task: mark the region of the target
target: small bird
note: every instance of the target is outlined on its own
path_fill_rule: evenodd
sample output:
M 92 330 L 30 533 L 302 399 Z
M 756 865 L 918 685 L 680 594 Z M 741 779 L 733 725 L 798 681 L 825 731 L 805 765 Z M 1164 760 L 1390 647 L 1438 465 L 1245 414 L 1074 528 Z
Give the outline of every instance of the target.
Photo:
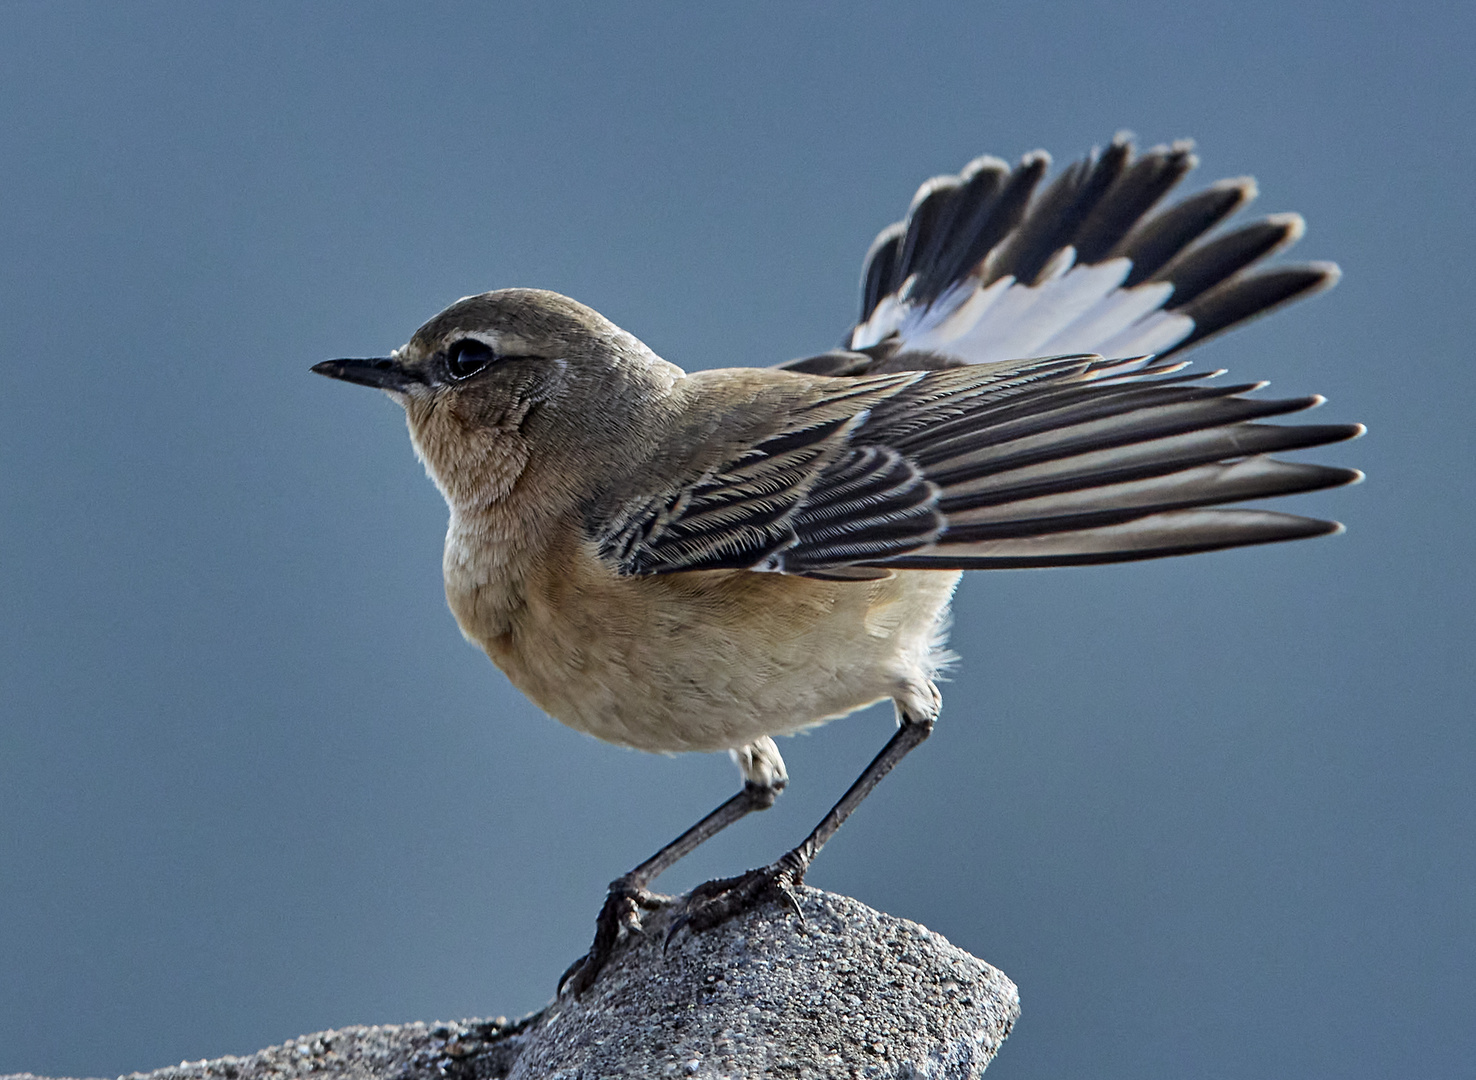
M 1050 157 L 1035 151 L 1013 167 L 987 155 L 921 186 L 905 219 L 881 231 L 864 260 L 860 317 L 837 349 L 772 367 L 685 372 L 585 305 L 552 292 L 516 287 L 464 298 L 434 317 L 387 358 L 326 360 L 312 371 L 383 390 L 405 410 L 412 444 L 451 510 L 443 561 L 446 598 L 462 631 L 530 698 L 562 723 L 606 741 L 657 753 L 728 750 L 743 775 L 742 790 L 609 888 L 590 951 L 560 979 L 563 994 L 590 987 L 623 934 L 640 929 L 641 914 L 672 902 L 648 889 L 659 874 L 725 826 L 772 803 L 788 779 L 775 739 L 885 700 L 895 703 L 898 731 L 810 835 L 772 864 L 696 888 L 672 927 L 697 933 L 769 898 L 790 903 L 814 856 L 882 777 L 934 728 L 951 598 L 963 570 L 1077 565 L 1148 559 L 1339 532 L 1338 523 L 1225 505 L 1353 483 L 1359 472 L 1267 456 L 1357 437 L 1359 424 L 1281 426 L 1259 421 L 1319 405 L 1321 397 L 1252 398 L 1263 383 L 1220 385 L 1187 373 L 1178 354 L 1223 330 L 1336 283 L 1333 264 L 1257 265 L 1302 235 L 1301 217 L 1282 213 L 1217 234 L 1217 226 L 1256 195 L 1252 179 L 1225 180 L 1159 211 L 1154 208 L 1197 162 L 1188 142 L 1137 153 L 1126 135 L 1074 163 L 1038 194 Z

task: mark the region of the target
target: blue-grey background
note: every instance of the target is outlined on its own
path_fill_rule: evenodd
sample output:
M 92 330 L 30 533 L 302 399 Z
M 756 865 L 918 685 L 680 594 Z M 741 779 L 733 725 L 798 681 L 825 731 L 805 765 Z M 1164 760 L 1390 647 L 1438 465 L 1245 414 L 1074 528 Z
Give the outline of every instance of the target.
M 957 601 L 957 666 L 936 737 L 891 777 L 824 854 L 810 881 L 923 923 L 1001 967 L 1021 985 L 1024 1014 L 991 1076 L 1457 1077 L 1476 1055 L 1476 725 L 1473 721 L 1472 185 L 1476 18 L 1469 4 L 1286 4 L 931 5 L 5 4 L 0 15 L 0 1070 L 101 1076 L 258 1047 L 332 1025 L 519 1013 L 541 1005 L 588 938 L 604 885 L 737 787 L 725 757 L 654 758 L 598 744 L 542 718 L 457 631 L 440 594 L 443 506 L 411 455 L 398 411 L 383 397 L 307 374 L 324 357 L 383 354 L 450 300 L 494 286 L 545 285 L 588 301 L 683 366 L 760 365 L 831 345 L 853 314 L 861 253 L 925 178 L 986 151 L 1013 158 L 1039 145 L 1064 161 L 1130 126 L 1145 144 L 1192 135 L 1202 148 L 1197 184 L 1250 171 L 1263 185 L 1258 211 L 1302 210 L 1311 225 L 1298 256 L 1337 259 L 1347 274 L 1338 290 L 1196 352 L 1196 361 L 1331 398 L 1318 419 L 1367 421 L 1368 437 L 1315 456 L 1368 470 L 1368 484 L 1299 500 L 1350 525 L 1342 538 L 1134 566 L 973 576 Z M 880 709 L 783 743 L 794 783 L 774 811 L 736 827 L 662 882 L 674 889 L 767 860 L 803 834 L 884 740 L 892 718 Z

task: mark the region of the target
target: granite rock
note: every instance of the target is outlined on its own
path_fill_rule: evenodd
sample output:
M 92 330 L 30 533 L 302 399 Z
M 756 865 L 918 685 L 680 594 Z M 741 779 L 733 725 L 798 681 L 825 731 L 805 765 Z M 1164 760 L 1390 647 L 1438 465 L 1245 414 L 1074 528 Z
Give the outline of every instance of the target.
M 803 922 L 785 907 L 771 903 L 713 930 L 665 939 L 676 905 L 646 916 L 646 932 L 624 940 L 596 983 L 579 999 L 562 999 L 515 1023 L 500 1019 L 350 1028 L 310 1035 L 247 1056 L 219 1058 L 135 1074 L 129 1080 L 518 1080 L 591 1080 L 617 1077 L 744 1078 L 972 1078 L 982 1073 L 1020 1013 L 1016 987 L 1002 973 L 917 924 L 880 914 L 851 899 L 806 888 L 798 892 Z M 35 1080 L 28 1073 L 0 1080 Z

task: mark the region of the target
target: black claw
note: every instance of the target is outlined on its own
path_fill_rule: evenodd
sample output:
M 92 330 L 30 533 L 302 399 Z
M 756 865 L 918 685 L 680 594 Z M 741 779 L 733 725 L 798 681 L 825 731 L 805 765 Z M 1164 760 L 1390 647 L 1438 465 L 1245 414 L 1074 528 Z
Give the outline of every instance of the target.
M 592 985 L 614 952 L 623 933 L 645 933 L 640 914 L 641 910 L 658 910 L 667 902 L 667 898 L 655 895 L 619 879 L 613 883 L 596 920 L 596 932 L 589 952 L 569 967 L 559 981 L 556 992 L 560 996 L 569 995 L 577 998 Z
M 685 910 L 668 931 L 666 941 L 667 947 L 680 929 L 686 928 L 693 932 L 700 932 L 717 926 L 772 899 L 777 899 L 798 916 L 802 924 L 805 920 L 795 889 L 801 878 L 782 860 L 777 863 L 731 878 L 712 881 L 701 885 L 690 894 Z
M 775 886 L 781 897 L 797 918 L 802 926 L 808 926 L 797 895 L 788 882 L 776 881 Z
M 591 952 L 573 963 L 560 979 L 556 989 L 556 997 L 578 998 L 593 985 L 604 966 L 604 961 L 597 957 Z
M 684 913 L 674 920 L 665 937 L 663 945 L 663 954 L 667 952 L 673 940 L 681 930 L 690 923 L 690 916 Z
M 556 985 L 556 996 L 561 996 L 575 971 L 583 964 L 584 958 L 582 957 L 570 964 L 560 976 Z

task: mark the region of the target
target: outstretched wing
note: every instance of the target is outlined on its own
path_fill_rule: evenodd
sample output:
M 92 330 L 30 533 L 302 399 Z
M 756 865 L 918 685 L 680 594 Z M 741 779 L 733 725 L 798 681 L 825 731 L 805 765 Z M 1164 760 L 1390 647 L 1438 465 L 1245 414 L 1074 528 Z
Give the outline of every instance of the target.
M 1198 377 L 1174 376 L 1181 363 L 1068 356 L 849 379 L 807 381 L 762 437 L 681 484 L 598 508 L 588 523 L 602 555 L 624 574 L 736 568 L 838 578 L 870 578 L 893 568 L 990 568 L 1123 561 L 1318 535 L 1340 527 L 1329 522 L 1264 511 L 1206 508 L 1357 481 L 1357 471 L 1273 460 L 1266 454 L 1335 442 L 1361 433 L 1360 425 L 1276 426 L 1254 421 L 1316 406 L 1319 397 L 1264 401 L 1244 396 L 1258 385 L 1212 387 Z
M 939 377 L 918 371 L 843 380 L 795 380 L 802 392 L 778 398 L 762 435 L 715 464 L 668 487 L 594 508 L 588 524 L 602 555 L 626 574 L 663 573 L 687 570 L 737 568 L 848 577 L 878 576 L 855 571 L 857 565 L 922 548 L 937 538 L 944 525 L 936 487 L 915 464 L 881 438 L 860 437 L 884 417 L 894 417 L 890 427 L 900 435 L 909 425 L 896 411 L 903 406 L 915 424 L 937 423 L 960 416 L 970 405 L 1003 400 L 1033 385 L 1075 375 L 1087 361 L 1075 356 L 975 368 Z
M 791 370 L 837 375 L 1000 361 L 1024 357 L 1090 351 L 1111 357 L 1154 353 L 1165 357 L 1282 305 L 1327 288 L 1340 276 L 1334 263 L 1262 266 L 1267 257 L 1297 241 L 1305 228 L 1299 214 L 1277 214 L 1210 237 L 1214 229 L 1256 196 L 1251 178 L 1226 179 L 1155 214 L 1154 208 L 1197 163 L 1189 143 L 1156 147 L 1137 157 L 1129 138 L 1120 134 L 1107 149 L 1075 162 L 1037 195 L 1051 159 L 1042 151 L 1026 155 L 1013 170 L 997 158 L 979 157 L 956 176 L 935 177 L 921 186 L 905 219 L 882 231 L 865 257 L 860 318 L 840 350 L 784 364 Z
M 740 568 L 842 578 L 874 576 L 891 568 L 1004 568 L 1126 561 L 1319 535 L 1340 529 L 1336 523 L 1225 505 L 1346 484 L 1361 478 L 1355 470 L 1273 460 L 1268 454 L 1337 442 L 1362 433 L 1357 424 L 1282 426 L 1256 422 L 1315 406 L 1320 397 L 1262 400 L 1246 396 L 1262 384 L 1215 387 L 1167 357 L 1259 314 L 1332 285 L 1339 271 L 1328 262 L 1265 268 L 1260 263 L 1301 236 L 1300 216 L 1280 214 L 1211 237 L 1213 230 L 1256 195 L 1251 179 L 1225 180 L 1158 213 L 1153 209 L 1196 163 L 1188 143 L 1156 148 L 1137 158 L 1127 137 L 1071 166 L 1037 196 L 1050 161 L 1044 153 L 1028 154 L 1014 170 L 990 157 L 922 185 L 905 220 L 883 230 L 866 257 L 861 316 L 840 350 L 783 365 L 795 373 L 851 377 L 817 381 L 765 433 L 687 482 L 609 506 L 589 522 L 603 554 L 625 574 Z

